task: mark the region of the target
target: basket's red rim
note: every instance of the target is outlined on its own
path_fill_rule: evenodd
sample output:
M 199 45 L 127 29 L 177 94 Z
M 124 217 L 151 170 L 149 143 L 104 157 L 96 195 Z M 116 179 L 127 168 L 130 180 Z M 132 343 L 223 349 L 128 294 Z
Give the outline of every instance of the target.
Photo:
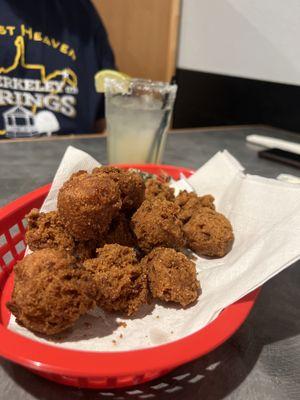
M 28 201 L 32 200 L 32 198 L 41 196 L 45 194 L 47 194 L 50 189 L 51 185 L 51 183 L 49 183 L 21 196 L 7 204 L 1 207 L 0 208 L 0 219 L 7 217 L 13 212 L 17 209 L 22 206 Z
M 2 356 L 26 367 L 51 373 L 62 375 L 81 377 L 112 376 L 144 374 L 146 371 L 163 370 L 171 369 L 201 356 L 213 350 L 224 342 L 237 330 L 247 317 L 259 293 L 258 288 L 242 299 L 225 309 L 218 318 L 201 330 L 181 339 L 158 346 L 140 350 L 116 352 L 91 352 L 63 349 L 34 341 L 6 329 L 0 324 L 0 351 Z M 214 342 L 213 346 L 206 343 Z
M 258 288 L 222 311 L 216 319 L 204 328 L 181 339 L 161 345 L 145 349 L 116 352 L 92 352 L 64 349 L 34 341 L 11 331 L 0 324 L 0 355 L 6 358 L 29 368 L 55 374 L 87 378 L 101 376 L 141 375 L 148 371 L 170 369 L 199 357 L 213 350 L 224 342 L 237 330 L 247 317 L 255 302 L 260 290 Z M 0 218 L 12 212 L 26 201 L 40 195 L 46 195 L 51 185 L 46 185 L 14 201 L 0 210 Z M 129 165 L 143 170 L 143 165 Z M 171 169 L 184 171 L 184 168 L 178 168 L 171 166 Z M 162 165 L 158 168 L 168 168 L 169 166 Z M 186 169 L 187 173 L 192 171 Z
M 163 171 L 164 169 L 170 171 L 172 171 L 176 173 L 181 172 L 187 173 L 189 175 L 193 174 L 195 171 L 194 169 L 181 166 L 177 166 L 166 164 L 127 164 L 121 163 L 123 164 L 110 164 L 113 166 L 126 169 L 137 169 L 142 170 L 153 169 L 157 171 L 161 170 Z

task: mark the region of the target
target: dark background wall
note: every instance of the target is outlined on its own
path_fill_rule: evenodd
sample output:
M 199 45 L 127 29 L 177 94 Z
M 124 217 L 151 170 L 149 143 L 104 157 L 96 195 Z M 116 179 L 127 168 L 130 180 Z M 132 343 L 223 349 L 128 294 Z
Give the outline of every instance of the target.
M 300 86 L 279 83 L 267 82 L 259 80 L 234 77 L 223 75 L 193 71 L 185 69 L 177 69 L 176 76 L 178 91 L 174 115 L 174 128 L 244 124 L 266 124 L 285 129 L 300 132 Z

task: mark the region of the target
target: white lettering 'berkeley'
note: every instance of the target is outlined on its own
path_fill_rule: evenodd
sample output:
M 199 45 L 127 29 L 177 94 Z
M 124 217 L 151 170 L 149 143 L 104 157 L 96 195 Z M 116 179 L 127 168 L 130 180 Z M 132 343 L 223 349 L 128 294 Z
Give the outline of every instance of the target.
M 26 91 L 35 92 L 62 93 L 67 87 L 63 81 L 50 80 L 43 83 L 39 80 L 35 79 L 31 79 L 11 78 L 6 76 L 0 75 L 0 88 L 7 89 Z M 78 93 L 78 88 L 71 88 L 74 94 Z

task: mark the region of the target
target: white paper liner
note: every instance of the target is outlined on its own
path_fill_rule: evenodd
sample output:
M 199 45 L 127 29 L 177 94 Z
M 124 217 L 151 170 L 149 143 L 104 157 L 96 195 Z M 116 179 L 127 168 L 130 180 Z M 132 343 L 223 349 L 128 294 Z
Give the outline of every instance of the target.
M 300 186 L 265 178 L 244 174 L 242 165 L 225 150 L 216 154 L 191 177 L 185 181 L 178 184 L 187 189 L 190 184 L 200 196 L 209 193 L 215 197 L 217 210 L 225 214 L 231 221 L 234 229 L 235 239 L 232 251 L 222 259 L 209 260 L 198 257 L 197 264 L 197 272 L 203 292 L 196 304 L 186 309 L 167 304 L 158 303 L 145 307 L 133 318 L 125 318 L 96 309 L 80 319 L 72 330 L 61 335 L 57 341 L 38 336 L 17 324 L 12 315 L 8 328 L 27 337 L 52 345 L 79 350 L 100 351 L 114 351 L 138 349 L 154 346 L 181 338 L 202 328 L 210 322 L 226 307 L 261 285 L 300 258 Z M 56 209 L 56 196 L 59 188 L 72 173 L 82 169 L 90 171 L 100 163 L 82 151 L 69 146 L 55 176 L 50 192 L 42 208 L 42 212 Z M 126 327 L 118 325 L 125 321 Z

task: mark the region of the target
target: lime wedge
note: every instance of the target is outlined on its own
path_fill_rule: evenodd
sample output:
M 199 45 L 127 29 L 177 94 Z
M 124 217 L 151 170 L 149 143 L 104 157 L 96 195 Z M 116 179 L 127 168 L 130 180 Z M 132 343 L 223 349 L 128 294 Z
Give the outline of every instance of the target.
M 95 75 L 95 83 L 96 91 L 102 93 L 106 92 L 105 91 L 105 87 L 104 82 L 106 78 L 114 79 L 126 84 L 127 80 L 129 82 L 130 77 L 126 74 L 118 71 L 106 69 L 104 70 L 98 71 Z

